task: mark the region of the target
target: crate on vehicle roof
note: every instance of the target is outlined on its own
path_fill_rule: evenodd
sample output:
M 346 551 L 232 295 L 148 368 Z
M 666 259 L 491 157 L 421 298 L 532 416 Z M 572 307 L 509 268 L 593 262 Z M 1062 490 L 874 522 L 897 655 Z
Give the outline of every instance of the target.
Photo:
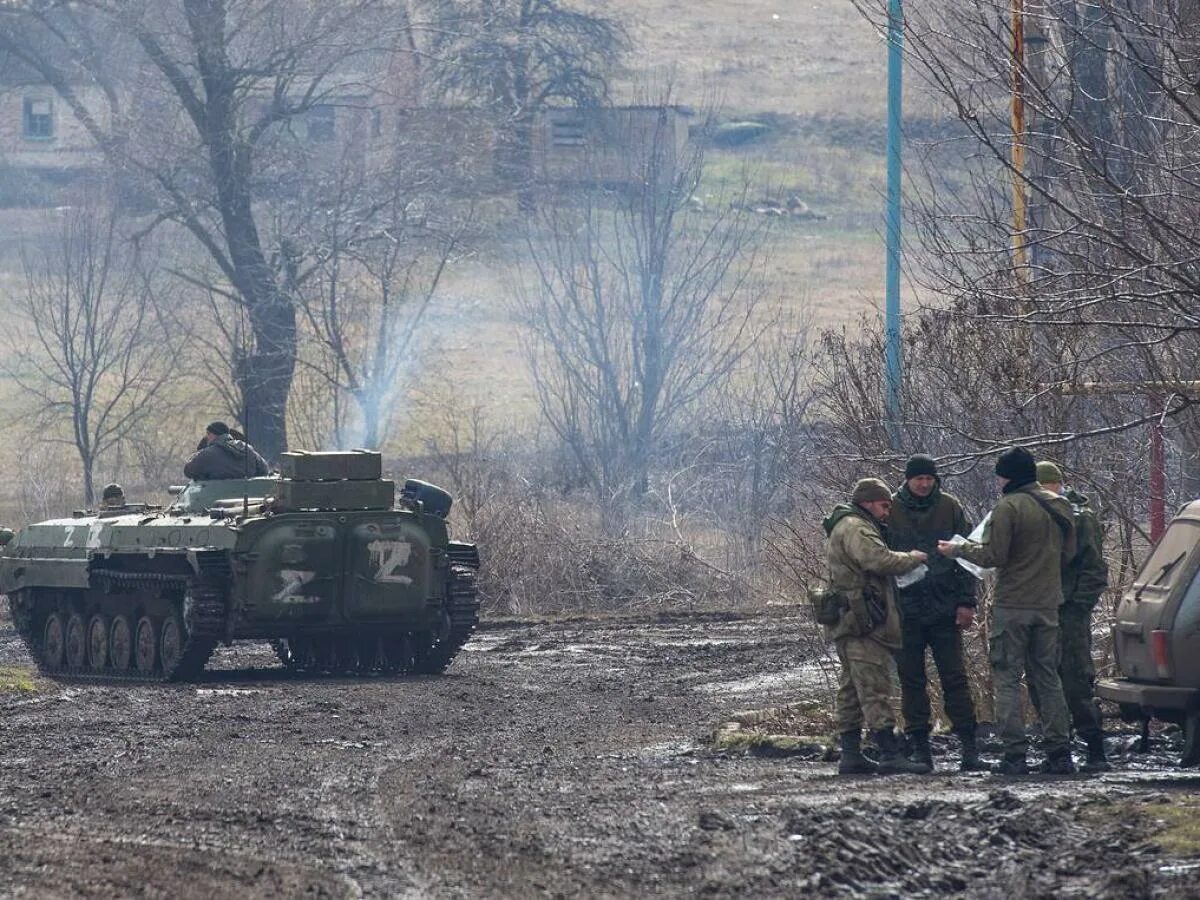
M 280 469 L 283 478 L 298 481 L 376 480 L 382 477 L 381 455 L 378 451 L 360 450 L 346 451 L 301 451 L 285 452 L 281 454 Z

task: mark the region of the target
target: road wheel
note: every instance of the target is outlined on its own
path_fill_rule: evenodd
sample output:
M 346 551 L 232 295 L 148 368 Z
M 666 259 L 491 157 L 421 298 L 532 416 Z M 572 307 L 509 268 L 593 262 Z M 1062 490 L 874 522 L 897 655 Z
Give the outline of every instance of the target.
M 409 674 L 413 672 L 415 663 L 414 656 L 414 645 L 411 636 L 407 633 L 394 637 L 390 644 L 389 651 L 390 664 L 389 670 L 404 674 Z
M 100 614 L 95 614 L 90 620 L 87 633 L 88 655 L 88 663 L 93 670 L 100 671 L 108 665 L 109 624 L 106 618 Z
M 65 657 L 65 628 L 63 618 L 59 613 L 54 612 L 47 618 L 43 632 L 42 652 L 43 664 L 49 670 L 53 671 L 62 667 Z
M 163 671 L 167 673 L 172 673 L 181 660 L 184 650 L 185 637 L 184 632 L 184 625 L 177 615 L 172 614 L 167 616 L 162 626 L 159 644 L 159 650 Z
M 364 660 L 367 671 L 380 672 L 389 671 L 390 663 L 387 640 L 383 635 L 372 638 L 365 639 L 360 654 L 360 659 Z
M 158 658 L 158 634 L 153 622 L 148 616 L 144 616 L 139 619 L 136 631 L 134 647 L 135 666 L 141 673 L 148 674 L 154 671 Z
M 336 672 L 339 666 L 337 641 L 333 638 L 327 636 L 313 639 L 314 669 L 318 671 Z
M 289 646 L 296 660 L 297 667 L 303 670 L 312 671 L 319 667 L 316 642 L 312 637 L 302 636 L 293 641 L 289 639 Z
M 80 613 L 72 613 L 68 619 L 66 629 L 66 662 L 69 668 L 81 668 L 87 663 L 87 643 L 86 628 L 83 617 Z
M 1200 764 L 1200 711 L 1188 712 L 1184 725 L 1184 746 L 1180 765 L 1184 767 L 1194 767 Z
M 117 615 L 112 621 L 109 632 L 109 655 L 110 663 L 114 670 L 125 671 L 129 669 L 132 663 L 133 652 L 133 641 L 132 630 L 129 619 L 124 615 Z

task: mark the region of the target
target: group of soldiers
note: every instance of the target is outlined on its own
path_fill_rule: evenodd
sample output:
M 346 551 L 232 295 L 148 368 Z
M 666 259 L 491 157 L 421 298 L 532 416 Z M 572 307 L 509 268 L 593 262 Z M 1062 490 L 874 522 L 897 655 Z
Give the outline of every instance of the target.
M 1099 523 L 1085 496 L 1065 488 L 1062 470 L 1052 462 L 1038 462 L 1022 447 L 1002 453 L 994 467 L 1002 493 L 977 541 L 962 538 L 972 533 L 959 500 L 943 490 L 934 458 L 914 454 L 906 464 L 904 484 L 894 493 L 878 478 L 858 480 L 848 503 L 838 505 L 823 523 L 828 539 L 829 593 L 837 602 L 826 633 L 835 645 L 841 669 L 836 709 L 841 746 L 839 775 L 931 773 L 931 712 L 926 673 L 926 650 L 931 653 L 941 684 L 946 715 L 961 744 L 961 770 L 1021 775 L 1029 772 L 1027 735 L 1021 693 L 1022 676 L 1043 727 L 1044 773 L 1069 774 L 1075 771 L 1070 745 L 1071 725 L 1088 746 L 1084 772 L 1108 771 L 1101 717 L 1093 698 L 1094 669 L 1091 654 L 1091 615 L 1108 582 Z M 988 644 L 996 725 L 1003 745 L 1003 759 L 993 768 L 981 759 L 976 738 L 977 719 L 963 654 L 962 631 L 974 625 L 977 579 L 958 559 L 995 571 Z M 899 676 L 907 749 L 895 731 L 892 680 L 893 661 Z M 870 729 L 879 752 L 877 763 L 862 754 L 863 725 Z

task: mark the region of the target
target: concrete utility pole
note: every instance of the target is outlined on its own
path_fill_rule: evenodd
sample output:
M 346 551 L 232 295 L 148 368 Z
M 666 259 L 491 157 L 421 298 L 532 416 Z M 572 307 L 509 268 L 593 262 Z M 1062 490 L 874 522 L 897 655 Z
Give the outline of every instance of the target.
M 899 448 L 900 438 L 902 373 L 901 362 L 900 272 L 901 266 L 901 220 L 902 75 L 903 8 L 901 0 L 888 0 L 888 81 L 886 255 L 885 297 L 886 301 L 886 428 L 893 449 Z

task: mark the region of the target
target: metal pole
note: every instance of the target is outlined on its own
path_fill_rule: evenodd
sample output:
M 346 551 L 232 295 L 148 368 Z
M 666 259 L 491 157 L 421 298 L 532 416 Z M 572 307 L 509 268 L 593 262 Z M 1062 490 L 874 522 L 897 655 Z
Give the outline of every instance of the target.
M 901 238 L 902 53 L 903 13 L 901 0 L 888 0 L 888 77 L 886 246 L 887 250 L 885 287 L 886 305 L 887 432 L 893 448 L 898 447 L 900 441 L 899 428 L 901 417 L 901 355 L 900 284 Z
M 1027 246 L 1026 242 L 1027 208 L 1024 184 L 1025 158 L 1024 134 L 1025 130 L 1024 78 L 1024 31 L 1023 0 L 1011 0 L 1012 26 L 1012 41 L 1011 162 L 1013 170 L 1012 180 L 1013 230 L 1012 239 L 1013 265 L 1018 286 L 1023 286 L 1027 279 Z
M 1150 423 L 1150 534 L 1152 542 L 1157 542 L 1165 529 L 1165 496 L 1166 492 L 1165 477 L 1164 425 L 1165 409 L 1164 416 Z M 1162 404 L 1162 397 L 1150 397 L 1156 410 Z

